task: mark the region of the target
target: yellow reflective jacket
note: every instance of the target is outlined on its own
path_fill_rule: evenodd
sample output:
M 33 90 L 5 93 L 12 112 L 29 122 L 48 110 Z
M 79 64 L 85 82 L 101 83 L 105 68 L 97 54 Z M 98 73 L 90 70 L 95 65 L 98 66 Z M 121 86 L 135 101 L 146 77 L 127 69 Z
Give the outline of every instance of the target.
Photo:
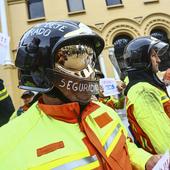
M 165 151 L 170 149 L 170 117 L 168 117 L 168 115 L 170 116 L 170 100 L 168 96 L 167 96 L 165 92 L 148 83 L 144 82 L 140 82 L 131 87 L 127 95 L 127 114 L 130 125 L 135 138 L 140 144 L 144 149 L 152 153 L 165 153 Z
M 96 102 L 91 102 L 84 110 L 81 114 L 78 114 L 77 103 L 74 103 L 62 105 L 58 105 L 58 108 L 52 109 L 48 115 L 44 113 L 43 105 L 35 103 L 31 108 L 22 115 L 12 120 L 6 125 L 0 128 L 0 135 L 4 137 L 0 141 L 0 170 L 68 170 L 72 169 L 79 170 L 88 170 L 92 169 L 109 170 L 114 169 L 118 170 L 120 169 L 129 170 L 131 167 L 130 162 L 135 169 L 139 169 L 144 170 L 146 161 L 150 158 L 151 155 L 143 150 L 138 148 L 126 138 L 127 133 L 120 119 L 115 111 L 102 103 Z M 54 107 L 56 107 L 51 105 L 44 108 L 47 109 Z M 66 107 L 70 104 L 70 108 Z M 131 158 L 129 163 L 129 156 Z M 61 114 L 57 113 L 61 112 Z
M 103 103 L 104 104 L 105 104 L 113 109 L 123 109 L 124 107 L 125 96 L 123 95 L 121 95 L 118 99 L 113 96 L 105 97 L 100 97 L 99 96 L 98 101 Z

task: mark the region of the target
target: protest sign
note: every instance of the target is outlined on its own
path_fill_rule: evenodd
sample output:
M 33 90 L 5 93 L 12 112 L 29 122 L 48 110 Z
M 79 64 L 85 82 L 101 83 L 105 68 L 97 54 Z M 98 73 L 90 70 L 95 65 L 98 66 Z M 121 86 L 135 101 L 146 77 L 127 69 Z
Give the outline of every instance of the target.
M 104 96 L 108 96 L 115 95 L 119 94 L 119 92 L 117 88 L 117 84 L 115 80 L 116 79 L 110 78 L 104 78 L 99 80 L 101 81 L 99 82 L 101 87 L 102 87 L 103 91 L 104 91 L 103 94 Z
M 1 33 L 0 34 L 0 64 L 4 64 L 5 59 L 7 56 L 9 48 L 9 37 Z
M 153 169 L 151 170 L 170 170 L 170 155 L 168 150 L 161 158 L 157 163 Z
M 170 85 L 168 85 L 167 87 L 166 85 L 167 91 L 170 97 Z

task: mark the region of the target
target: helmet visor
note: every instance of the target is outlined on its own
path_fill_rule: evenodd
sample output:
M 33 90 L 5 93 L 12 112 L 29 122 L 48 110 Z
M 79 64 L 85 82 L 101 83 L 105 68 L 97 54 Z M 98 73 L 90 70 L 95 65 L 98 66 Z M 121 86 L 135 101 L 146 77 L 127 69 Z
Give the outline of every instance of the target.
M 169 45 L 168 44 L 161 41 L 153 37 L 151 37 L 151 41 L 152 40 L 148 50 L 149 53 L 151 49 L 154 49 L 155 51 L 158 55 L 159 56 L 160 56 L 164 55 L 167 51 L 169 47 Z
M 65 46 L 59 49 L 56 54 L 55 59 L 55 64 L 54 69 L 59 70 L 70 75 L 83 78 L 88 78 L 94 70 L 93 71 L 94 66 L 95 54 L 94 50 L 90 47 L 86 45 L 78 44 L 80 45 L 71 45 Z

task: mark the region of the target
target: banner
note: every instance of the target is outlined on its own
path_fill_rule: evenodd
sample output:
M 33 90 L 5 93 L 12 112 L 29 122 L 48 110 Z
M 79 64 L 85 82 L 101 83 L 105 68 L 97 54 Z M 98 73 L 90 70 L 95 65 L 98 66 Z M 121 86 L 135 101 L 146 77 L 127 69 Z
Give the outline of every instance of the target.
M 4 64 L 4 62 L 7 56 L 9 48 L 9 37 L 1 33 L 0 34 L 0 64 Z

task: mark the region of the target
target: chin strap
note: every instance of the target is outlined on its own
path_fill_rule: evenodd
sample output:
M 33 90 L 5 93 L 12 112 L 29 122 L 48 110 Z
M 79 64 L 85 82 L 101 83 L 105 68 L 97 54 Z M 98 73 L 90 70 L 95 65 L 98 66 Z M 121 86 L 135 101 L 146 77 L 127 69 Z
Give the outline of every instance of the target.
M 50 90 L 51 91 L 44 93 L 50 97 L 54 98 L 58 98 L 64 102 L 64 103 L 68 103 L 71 101 L 63 95 L 63 94 L 58 88 L 54 87 Z

